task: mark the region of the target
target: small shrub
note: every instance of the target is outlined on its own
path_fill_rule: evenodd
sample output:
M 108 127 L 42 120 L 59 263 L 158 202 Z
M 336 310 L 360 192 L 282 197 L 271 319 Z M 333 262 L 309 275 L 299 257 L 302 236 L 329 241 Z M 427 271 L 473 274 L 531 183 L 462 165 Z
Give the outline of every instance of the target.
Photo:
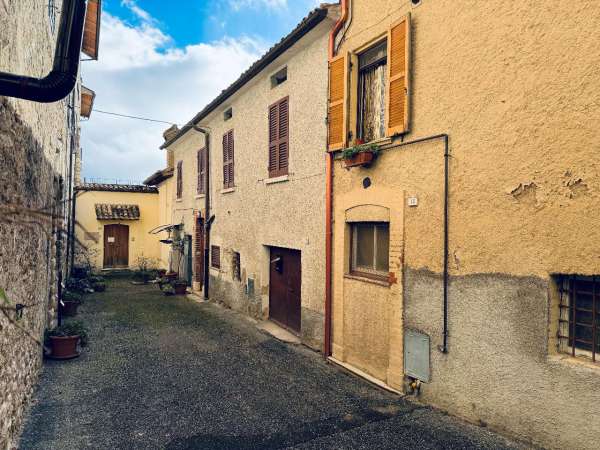
M 80 293 L 68 291 L 64 291 L 62 295 L 62 300 L 64 301 L 81 303 L 83 299 L 82 295 Z
M 86 346 L 88 342 L 88 333 L 87 329 L 82 322 L 78 321 L 71 321 L 62 324 L 62 325 L 51 330 L 46 331 L 45 340 L 48 341 L 50 337 L 63 337 L 80 336 L 80 342 L 82 346 Z

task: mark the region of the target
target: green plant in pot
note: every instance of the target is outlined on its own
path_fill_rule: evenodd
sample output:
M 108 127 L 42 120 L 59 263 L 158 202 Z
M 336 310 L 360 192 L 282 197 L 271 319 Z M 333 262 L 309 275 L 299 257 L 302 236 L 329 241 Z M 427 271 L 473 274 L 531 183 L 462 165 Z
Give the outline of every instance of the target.
M 75 316 L 77 313 L 77 309 L 81 304 L 83 299 L 82 295 L 76 292 L 64 291 L 62 295 L 61 305 L 62 309 L 62 314 L 69 317 Z
M 46 332 L 45 341 L 49 346 L 51 351 L 49 357 L 56 359 L 71 359 L 80 355 L 77 349 L 78 343 L 83 347 L 87 345 L 88 341 L 88 336 L 86 327 L 79 321 L 72 321 L 61 324 L 62 325 Z
M 176 295 L 185 295 L 187 291 L 187 284 L 188 283 L 183 280 L 176 280 L 171 282 L 171 286 L 172 286 L 174 290 Z
M 166 284 L 165 286 L 161 288 L 162 291 L 165 296 L 171 296 L 175 295 L 175 290 L 171 284 Z
M 363 144 L 345 149 L 341 154 L 347 168 L 359 166 L 367 166 L 371 164 L 378 154 L 380 150 L 379 146 L 372 144 Z

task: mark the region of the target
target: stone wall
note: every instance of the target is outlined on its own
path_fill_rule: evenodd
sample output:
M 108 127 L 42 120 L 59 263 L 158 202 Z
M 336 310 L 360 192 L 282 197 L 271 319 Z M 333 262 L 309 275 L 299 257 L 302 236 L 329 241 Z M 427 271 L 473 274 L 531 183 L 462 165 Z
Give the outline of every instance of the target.
M 0 225 L 0 286 L 6 293 L 9 300 L 0 302 L 6 309 L 0 311 L 0 449 L 12 449 L 20 428 L 24 411 L 41 367 L 42 351 L 40 343 L 45 328 L 55 322 L 56 316 L 59 269 L 64 279 L 66 272 L 66 236 L 62 236 L 62 245 L 57 231 L 66 227 L 70 181 L 70 147 L 78 147 L 78 121 L 79 83 L 73 94 L 64 100 L 50 104 L 45 104 L 0 97 Z M 51 68 L 62 1 L 55 1 L 56 27 L 51 26 L 51 11 L 47 3 L 34 0 L 0 0 L 0 71 L 39 77 L 46 75 Z M 10 309 L 18 303 L 29 306 L 23 312 L 22 318 L 17 320 L 15 311 Z

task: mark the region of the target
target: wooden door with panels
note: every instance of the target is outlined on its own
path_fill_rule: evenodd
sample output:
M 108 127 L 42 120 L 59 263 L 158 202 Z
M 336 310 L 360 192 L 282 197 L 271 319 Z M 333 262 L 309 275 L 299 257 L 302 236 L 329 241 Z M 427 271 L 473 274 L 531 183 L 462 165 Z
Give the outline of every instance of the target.
M 104 226 L 104 268 L 127 268 L 129 265 L 129 228 L 127 225 L 115 224 Z
M 301 330 L 301 251 L 282 248 L 272 247 L 270 253 L 269 310 L 269 318 L 273 321 L 294 333 L 299 334 Z

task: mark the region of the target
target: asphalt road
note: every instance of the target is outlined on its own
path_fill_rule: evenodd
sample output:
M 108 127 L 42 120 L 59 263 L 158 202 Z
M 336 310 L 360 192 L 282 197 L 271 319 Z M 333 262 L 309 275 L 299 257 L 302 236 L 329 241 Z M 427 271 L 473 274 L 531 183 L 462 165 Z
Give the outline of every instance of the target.
M 118 279 L 110 282 L 107 292 L 88 295 L 79 315 L 90 328 L 90 344 L 79 359 L 64 362 L 46 361 L 20 443 L 20 449 L 212 449 L 474 449 L 505 449 L 522 447 L 500 436 L 381 390 L 324 362 L 320 355 L 298 345 L 284 344 L 258 330 L 251 321 L 238 314 L 209 303 L 198 304 L 184 298 L 164 297 L 155 286 L 135 286 L 126 280 Z

